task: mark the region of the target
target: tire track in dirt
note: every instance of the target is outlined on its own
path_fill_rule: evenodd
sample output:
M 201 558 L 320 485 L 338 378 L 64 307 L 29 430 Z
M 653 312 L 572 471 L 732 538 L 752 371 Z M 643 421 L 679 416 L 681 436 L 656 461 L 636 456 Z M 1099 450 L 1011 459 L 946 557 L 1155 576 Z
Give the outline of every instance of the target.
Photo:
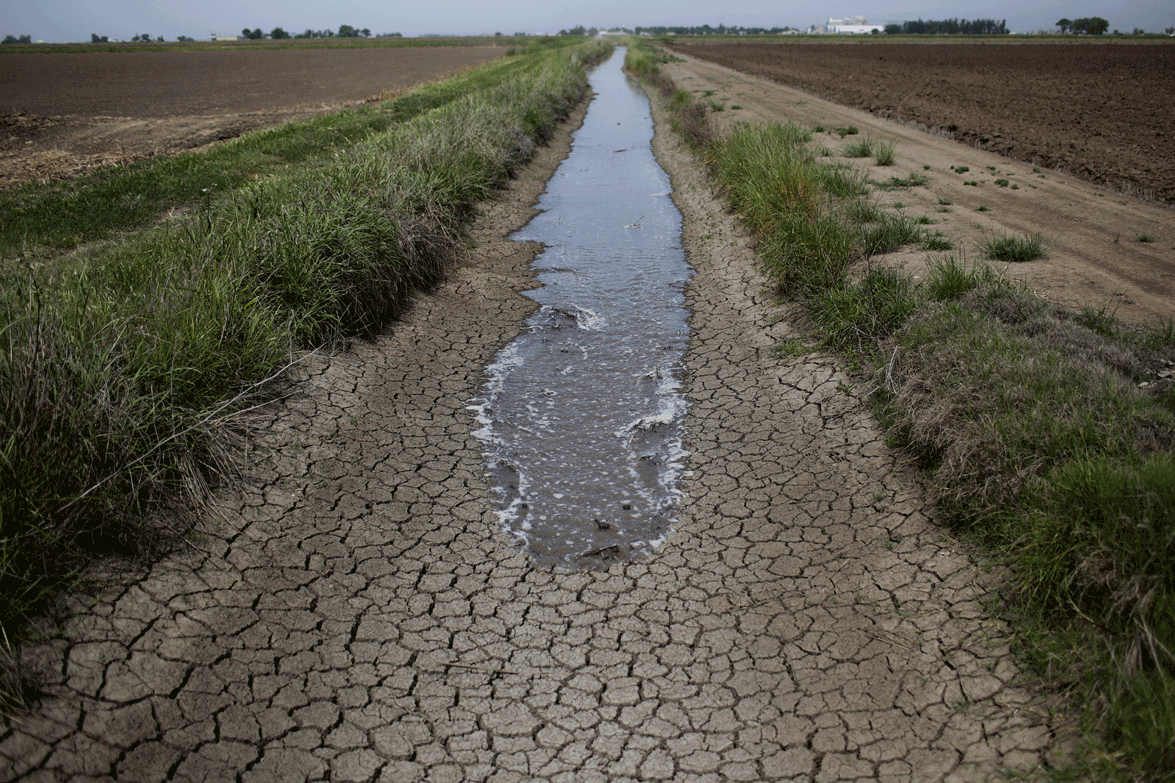
M 695 333 L 687 358 L 692 470 L 676 531 L 655 557 L 598 571 L 562 572 L 532 568 L 498 530 L 466 402 L 477 393 L 483 368 L 534 305 L 514 292 L 529 286 L 532 249 L 503 239 L 532 215 L 530 207 L 568 142 L 565 135 L 513 184 L 508 200 L 487 206 L 473 234 L 478 249 L 433 294 L 423 297 L 387 335 L 339 355 L 310 358 L 304 392 L 274 411 L 263 440 L 273 456 L 254 465 L 241 496 L 225 499 L 223 520 L 194 551 L 160 563 L 142 578 L 105 593 L 61 634 L 26 652 L 43 665 L 51 695 L 33 715 L 5 722 L 0 738 L 0 768 L 30 780 L 455 781 L 991 780 L 996 768 L 1033 769 L 1056 743 L 1041 695 L 1017 685 L 1003 627 L 983 610 L 990 581 L 930 522 L 855 389 L 831 359 L 817 354 L 783 365 L 770 350 L 790 329 L 772 308 L 747 243 L 660 121 L 656 151 L 674 180 L 696 276 L 688 291 Z

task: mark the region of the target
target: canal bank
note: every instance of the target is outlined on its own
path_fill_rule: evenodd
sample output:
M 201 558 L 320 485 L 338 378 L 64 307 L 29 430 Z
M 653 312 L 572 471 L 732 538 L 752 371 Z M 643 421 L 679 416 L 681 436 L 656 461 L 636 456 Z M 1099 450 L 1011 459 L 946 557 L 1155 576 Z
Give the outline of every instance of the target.
M 659 120 L 655 148 L 683 217 L 683 246 L 696 272 L 685 293 L 692 331 L 681 383 L 690 405 L 684 443 L 693 453 L 674 532 L 654 555 L 601 569 L 566 571 L 534 566 L 500 529 L 467 401 L 482 390 L 484 369 L 536 308 L 530 263 L 539 248 L 507 239 L 536 214 L 532 207 L 570 143 L 565 134 L 513 183 L 505 200 L 485 206 L 463 265 L 384 335 L 343 354 L 308 359 L 304 392 L 274 412 L 262 438 L 270 456 L 254 463 L 241 494 L 224 498 L 220 522 L 195 549 L 111 589 L 38 652 L 49 694 L 33 715 L 6 721 L 0 740 L 0 774 L 36 780 L 453 781 L 992 780 L 1000 767 L 1030 768 L 1046 756 L 1053 732 L 1039 697 L 1020 688 L 1000 627 L 983 609 L 987 578 L 930 523 L 846 376 L 819 354 L 783 365 L 770 349 L 790 328 L 773 308 L 745 238 L 710 193 L 698 167 Z

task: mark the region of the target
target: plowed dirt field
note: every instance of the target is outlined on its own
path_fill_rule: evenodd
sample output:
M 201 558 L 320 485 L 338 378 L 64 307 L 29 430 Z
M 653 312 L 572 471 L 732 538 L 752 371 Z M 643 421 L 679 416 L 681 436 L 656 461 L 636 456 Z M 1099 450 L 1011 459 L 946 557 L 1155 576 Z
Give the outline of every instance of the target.
M 669 47 L 682 52 L 887 118 L 916 122 L 945 131 L 957 140 L 1043 167 L 1056 168 L 1100 184 L 1175 205 L 1175 136 L 1170 124 L 1175 115 L 1175 43 L 1154 45 L 1074 43 L 822 43 L 781 44 L 694 44 Z
M 243 133 L 360 104 L 370 99 L 386 99 L 397 93 L 503 56 L 504 46 L 435 46 L 302 49 L 225 48 L 220 50 L 177 49 L 173 51 L 3 54 L 0 60 L 0 187 L 31 180 L 68 178 L 100 166 L 115 165 L 160 154 L 169 154 L 238 136 Z

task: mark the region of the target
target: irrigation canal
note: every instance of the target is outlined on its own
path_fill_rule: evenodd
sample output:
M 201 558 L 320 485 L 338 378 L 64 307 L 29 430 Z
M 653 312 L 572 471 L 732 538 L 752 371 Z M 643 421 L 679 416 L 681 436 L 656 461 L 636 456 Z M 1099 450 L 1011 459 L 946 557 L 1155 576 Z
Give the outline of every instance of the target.
M 685 460 L 681 429 L 686 407 L 678 379 L 689 335 L 683 289 L 691 274 L 681 246 L 681 216 L 670 198 L 671 183 L 650 149 L 654 128 L 648 99 L 642 88 L 622 72 L 624 49 L 619 49 L 589 77 L 595 97 L 566 157 L 538 204 L 541 213 L 513 239 L 540 242 L 546 247 L 533 264 L 542 287 L 525 293 L 542 306 L 528 321 L 526 331 L 497 355 L 482 396 L 473 402 L 503 527 L 542 564 L 570 566 L 597 565 L 651 551 L 667 532 Z

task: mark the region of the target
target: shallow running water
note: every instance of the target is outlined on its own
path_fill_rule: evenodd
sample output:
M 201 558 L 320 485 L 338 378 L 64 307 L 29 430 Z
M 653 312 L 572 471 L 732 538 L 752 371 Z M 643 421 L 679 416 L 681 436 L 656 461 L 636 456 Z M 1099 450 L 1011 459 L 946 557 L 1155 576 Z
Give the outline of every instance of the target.
M 498 496 L 500 522 L 541 566 L 592 567 L 652 551 L 668 532 L 685 462 L 681 430 L 686 404 L 680 392 L 680 365 L 689 338 L 683 288 L 692 273 L 680 245 L 681 216 L 669 197 L 670 182 L 651 152 L 653 124 L 646 94 L 621 71 L 624 52 L 620 49 L 589 77 L 596 96 L 573 140 L 572 152 L 555 173 L 539 203 L 541 214 L 512 238 L 541 242 L 546 248 L 533 264 L 542 287 L 525 293 L 543 306 L 528 320 L 526 331 L 500 352 L 488 369 L 483 395 L 470 403 L 481 427 L 474 435 L 482 442 L 490 476 Z

